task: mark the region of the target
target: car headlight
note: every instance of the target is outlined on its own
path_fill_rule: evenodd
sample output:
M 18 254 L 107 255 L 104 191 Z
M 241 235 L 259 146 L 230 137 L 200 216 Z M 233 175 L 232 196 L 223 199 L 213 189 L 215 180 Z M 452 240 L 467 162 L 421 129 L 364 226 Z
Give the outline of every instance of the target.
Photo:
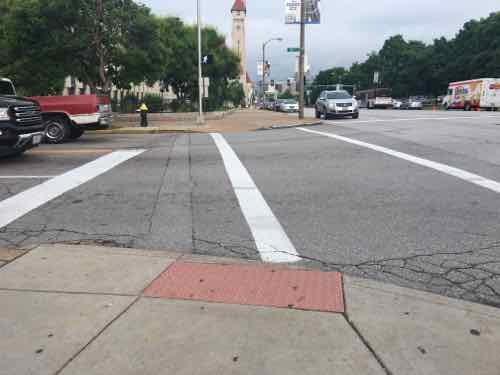
M 10 120 L 10 117 L 8 113 L 9 108 L 0 108 L 0 121 Z
M 329 108 L 334 109 L 336 107 L 336 103 L 329 103 Z
M 353 107 L 356 108 L 358 107 L 358 103 L 355 99 L 352 104 Z

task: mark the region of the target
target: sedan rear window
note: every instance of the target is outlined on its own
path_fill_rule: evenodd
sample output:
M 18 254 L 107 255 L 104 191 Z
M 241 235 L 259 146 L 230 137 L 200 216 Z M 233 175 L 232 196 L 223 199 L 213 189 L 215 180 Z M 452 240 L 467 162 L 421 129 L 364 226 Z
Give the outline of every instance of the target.
M 349 99 L 352 97 L 347 92 L 343 92 L 339 91 L 340 92 L 333 92 L 327 93 L 327 99 Z

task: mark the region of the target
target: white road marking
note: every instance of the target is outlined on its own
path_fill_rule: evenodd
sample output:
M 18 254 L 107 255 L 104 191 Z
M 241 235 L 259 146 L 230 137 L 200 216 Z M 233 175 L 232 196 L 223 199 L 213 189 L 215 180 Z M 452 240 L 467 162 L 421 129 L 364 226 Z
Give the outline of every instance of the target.
M 407 154 L 387 148 L 350 138 L 345 137 L 330 133 L 317 131 L 303 128 L 298 128 L 298 130 L 310 133 L 324 136 L 352 144 L 386 154 L 395 157 L 450 175 L 471 183 L 493 191 L 500 194 L 500 183 L 496 181 L 480 176 L 476 174 L 447 165 Z
M 443 120 L 455 120 L 468 119 L 466 120 L 475 119 L 479 119 L 489 117 L 487 116 L 480 117 L 466 116 L 462 116 L 460 117 L 426 117 L 404 118 L 379 119 L 361 120 L 355 120 L 347 122 L 347 124 L 357 123 L 368 123 L 389 122 L 410 121 L 414 121 Z M 342 124 L 346 124 L 345 122 L 340 122 L 332 120 L 328 120 L 328 123 Z
M 4 200 L 0 202 L 0 229 L 48 202 L 110 170 L 122 163 L 145 152 L 145 150 L 120 150 L 101 157 L 95 160 L 36 186 Z
M 56 177 L 57 176 L 33 176 L 22 175 L 18 176 L 0 176 L 0 180 L 5 179 L 48 179 Z
M 296 262 L 300 260 L 297 252 L 295 248 L 251 177 L 247 170 L 231 147 L 221 134 L 211 134 L 214 141 L 222 157 L 227 173 L 239 202 L 240 207 L 253 235 L 257 248 L 263 261 L 267 262 L 278 263 Z

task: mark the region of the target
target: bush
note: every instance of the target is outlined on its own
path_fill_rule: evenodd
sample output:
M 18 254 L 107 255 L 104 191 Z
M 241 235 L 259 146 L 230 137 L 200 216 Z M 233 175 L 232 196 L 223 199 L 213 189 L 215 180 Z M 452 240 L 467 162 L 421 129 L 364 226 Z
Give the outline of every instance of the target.
M 164 110 L 164 106 L 163 99 L 161 95 L 153 94 L 145 94 L 143 100 L 141 101 L 146 104 L 148 108 L 150 113 L 158 113 L 163 111 Z
M 137 96 L 133 94 L 126 94 L 122 99 L 120 103 L 120 112 L 123 113 L 133 113 L 138 109 L 139 105 L 139 100 Z

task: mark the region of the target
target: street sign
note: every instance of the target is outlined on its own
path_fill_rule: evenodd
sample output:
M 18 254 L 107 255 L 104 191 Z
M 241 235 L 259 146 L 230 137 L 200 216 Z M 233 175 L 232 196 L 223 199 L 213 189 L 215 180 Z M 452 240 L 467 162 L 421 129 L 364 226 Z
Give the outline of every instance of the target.
M 208 98 L 209 97 L 209 93 L 210 79 L 209 77 L 203 77 L 202 80 L 203 96 L 204 98 Z
M 212 65 L 213 63 L 213 55 L 211 54 L 206 55 L 202 56 L 202 64 L 205 65 Z
M 320 8 L 321 0 L 285 0 L 285 24 L 301 24 L 301 9 L 302 1 L 305 1 L 305 17 L 304 24 L 321 24 L 321 10 Z
M 263 64 L 261 60 L 259 63 L 258 61 L 257 72 L 258 76 L 263 76 Z
M 287 52 L 291 53 L 296 52 L 300 52 L 300 48 L 296 47 L 290 47 L 292 48 L 287 48 Z

